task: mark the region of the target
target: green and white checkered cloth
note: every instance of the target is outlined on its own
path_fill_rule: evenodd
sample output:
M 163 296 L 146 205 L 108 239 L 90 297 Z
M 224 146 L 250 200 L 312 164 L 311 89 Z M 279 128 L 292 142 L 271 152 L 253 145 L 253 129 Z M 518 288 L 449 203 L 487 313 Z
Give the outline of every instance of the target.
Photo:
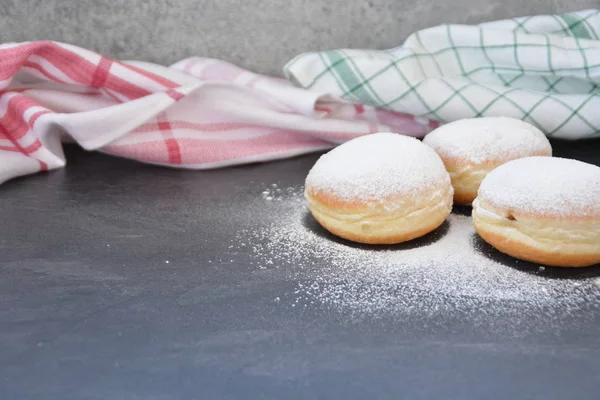
M 559 15 L 525 17 L 486 23 L 477 26 L 455 25 L 442 25 L 413 33 L 401 47 L 385 51 L 367 50 L 338 50 L 300 54 L 285 66 L 286 76 L 297 85 L 308 89 L 331 94 L 350 101 L 364 103 L 442 122 L 448 122 L 464 118 L 487 116 L 506 116 L 518 118 L 534 124 L 549 136 L 570 139 L 600 137 L 600 10 L 587 10 Z

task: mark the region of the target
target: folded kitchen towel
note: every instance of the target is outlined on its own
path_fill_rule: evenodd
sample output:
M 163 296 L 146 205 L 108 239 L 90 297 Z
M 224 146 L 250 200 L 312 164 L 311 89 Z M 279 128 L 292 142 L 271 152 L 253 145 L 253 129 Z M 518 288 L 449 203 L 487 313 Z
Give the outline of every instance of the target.
M 525 17 L 486 23 L 474 26 L 456 25 L 443 25 L 413 33 L 400 47 L 385 51 L 365 50 L 339 50 L 300 54 L 285 66 L 286 76 L 299 86 L 307 89 L 334 94 L 342 98 L 414 115 L 444 123 L 464 118 L 486 116 L 507 116 L 522 119 L 535 125 L 549 136 L 570 139 L 600 137 L 600 10 L 586 10 L 567 14 Z
M 0 45 L 0 183 L 17 176 L 63 167 L 66 162 L 62 147 L 63 140 L 75 141 L 84 148 L 150 163 L 174 167 L 204 169 L 283 158 L 330 148 L 354 137 L 379 131 L 390 131 L 420 137 L 426 134 L 437 123 L 406 115 L 339 100 L 324 93 L 296 88 L 286 80 L 258 75 L 219 60 L 190 57 L 170 67 L 141 62 L 120 62 L 82 48 L 55 42 L 43 41 Z

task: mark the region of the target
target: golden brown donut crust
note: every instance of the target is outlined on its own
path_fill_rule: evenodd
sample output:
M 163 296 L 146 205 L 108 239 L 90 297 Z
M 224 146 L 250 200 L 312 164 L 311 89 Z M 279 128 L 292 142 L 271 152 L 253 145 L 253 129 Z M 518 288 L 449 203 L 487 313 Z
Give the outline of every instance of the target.
M 427 225 L 415 230 L 409 232 L 392 235 L 370 234 L 359 234 L 346 230 L 340 230 L 335 224 L 331 224 L 318 213 L 312 212 L 313 217 L 328 231 L 333 234 L 344 239 L 359 243 L 373 245 L 392 245 L 412 240 L 425 235 L 433 231 L 443 224 L 447 217 L 434 219 Z
M 435 151 L 417 139 L 389 132 L 381 132 L 363 136 L 340 145 L 320 158 L 307 174 L 305 194 L 311 213 L 322 226 L 334 235 L 356 242 L 368 244 L 396 244 L 424 235 L 440 226 L 449 215 L 452 207 L 453 190 L 449 176 L 441 160 Z
M 338 198 L 331 192 L 317 191 L 307 188 L 305 194 L 311 212 L 314 217 L 326 230 L 339 237 L 358 243 L 387 245 L 400 243 L 420 237 L 436 229 L 446 220 L 452 209 L 452 188 L 449 182 L 440 182 L 440 187 L 434 190 L 429 189 L 417 196 L 399 195 L 369 203 L 361 200 L 346 201 Z
M 470 205 L 476 197 L 479 186 L 488 173 L 499 166 L 510 161 L 521 158 L 535 156 L 552 156 L 551 146 L 548 140 L 540 130 L 525 122 L 514 118 L 498 117 L 483 117 L 458 120 L 439 127 L 424 138 L 423 142 L 434 149 L 442 160 L 450 176 L 454 190 L 454 203 L 464 205 Z
M 511 256 L 524 260 L 549 266 L 570 267 L 580 267 L 589 266 L 600 263 L 600 215 L 591 212 L 587 215 L 570 215 L 567 210 L 560 216 L 539 214 L 528 212 L 504 209 L 483 198 L 477 198 L 473 204 L 473 222 L 476 230 L 483 240 L 498 250 Z
M 508 162 L 523 157 L 507 157 L 497 158 L 479 163 L 474 163 L 468 159 L 453 157 L 442 151 L 436 149 L 444 165 L 450 176 L 454 192 L 454 203 L 461 205 L 471 205 L 477 196 L 478 189 L 487 174 L 499 166 Z M 552 156 L 552 151 L 539 151 L 530 153 L 530 156 Z
M 552 251 L 547 251 L 524 243 L 507 236 L 499 234 L 488 228 L 486 225 L 474 220 L 474 224 L 477 232 L 483 240 L 501 252 L 522 260 L 549 266 L 566 267 L 582 267 L 591 266 L 600 263 L 600 253 L 583 253 L 577 254 Z

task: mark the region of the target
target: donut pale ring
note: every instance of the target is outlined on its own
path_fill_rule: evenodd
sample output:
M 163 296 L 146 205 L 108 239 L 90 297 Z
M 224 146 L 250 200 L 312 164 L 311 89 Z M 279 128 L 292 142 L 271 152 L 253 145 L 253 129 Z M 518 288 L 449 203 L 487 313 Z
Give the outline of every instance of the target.
M 574 160 L 548 157 L 530 157 L 508 162 L 494 170 L 483 180 L 476 199 L 473 203 L 473 219 L 476 230 L 485 241 L 502 252 L 524 260 L 552 266 L 574 267 L 587 266 L 600 263 L 600 167 Z
M 352 241 L 369 244 L 394 244 L 417 238 L 434 230 L 443 223 L 451 211 L 453 191 L 448 174 L 441 160 L 433 150 L 416 139 L 392 133 L 377 133 L 357 138 L 345 143 L 322 156 L 311 169 L 306 179 L 305 194 L 312 215 L 323 227 L 333 234 Z
M 442 126 L 432 132 L 424 138 L 424 143 L 434 148 L 442 159 L 450 175 L 454 189 L 454 203 L 470 205 L 477 195 L 477 191 L 482 181 L 489 172 L 498 166 L 511 160 L 531 156 L 552 156 L 552 149 L 550 143 L 543 133 L 532 125 L 517 119 L 502 117 L 486 117 L 460 120 Z

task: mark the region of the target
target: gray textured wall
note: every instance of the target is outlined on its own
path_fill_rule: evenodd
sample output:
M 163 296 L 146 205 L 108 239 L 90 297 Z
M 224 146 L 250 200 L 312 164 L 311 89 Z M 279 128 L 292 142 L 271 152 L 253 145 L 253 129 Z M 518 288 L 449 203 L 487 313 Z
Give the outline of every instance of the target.
M 311 0 L 0 0 L 0 32 L 3 42 L 48 39 L 77 44 L 120 59 L 138 59 L 168 64 L 191 55 L 198 55 L 225 59 L 260 72 L 279 73 L 284 63 L 299 52 L 342 47 L 367 48 L 385 48 L 397 46 L 414 30 L 445 22 L 470 23 L 523 15 L 572 11 L 587 8 L 600 8 L 600 0 Z

